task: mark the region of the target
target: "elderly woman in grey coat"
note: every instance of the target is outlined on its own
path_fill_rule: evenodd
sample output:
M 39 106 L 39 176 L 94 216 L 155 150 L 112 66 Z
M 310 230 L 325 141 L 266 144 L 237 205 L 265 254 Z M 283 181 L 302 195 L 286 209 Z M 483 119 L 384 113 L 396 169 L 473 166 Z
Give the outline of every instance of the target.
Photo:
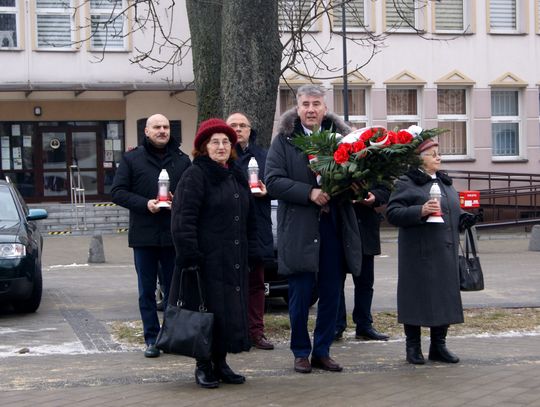
M 395 190 L 391 194 L 387 208 L 387 217 L 389 222 L 399 227 L 398 250 L 398 322 L 403 324 L 406 337 L 406 357 L 408 362 L 414 364 L 424 364 L 425 360 L 421 349 L 421 326 L 430 327 L 431 341 L 429 352 L 429 360 L 451 363 L 458 363 L 460 359 L 446 348 L 446 338 L 449 325 L 464 322 L 460 291 L 458 262 L 459 232 L 460 224 L 469 226 L 474 223 L 474 215 L 461 211 L 458 194 L 452 185 L 452 180 L 446 174 L 439 171 L 441 160 L 436 140 L 427 139 L 418 148 L 421 160 L 421 167 L 411 169 L 397 181 Z M 441 200 L 430 199 L 430 189 L 435 182 L 441 190 Z M 437 212 L 442 213 L 443 223 L 432 223 L 427 221 L 429 216 Z

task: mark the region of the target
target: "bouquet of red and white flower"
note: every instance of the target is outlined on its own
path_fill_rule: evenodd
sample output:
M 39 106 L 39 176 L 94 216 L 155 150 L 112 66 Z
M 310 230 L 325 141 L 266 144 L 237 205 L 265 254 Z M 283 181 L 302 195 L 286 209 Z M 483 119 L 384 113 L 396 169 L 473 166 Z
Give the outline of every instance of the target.
M 419 144 L 442 133 L 446 129 L 429 129 L 425 130 L 418 126 L 410 126 L 409 128 L 395 131 L 388 131 L 382 127 L 368 127 L 356 130 L 345 136 L 325 130 L 306 135 L 297 135 L 292 142 L 310 157 L 310 168 L 317 174 L 322 190 L 332 196 L 344 195 L 349 199 L 362 199 L 367 196 L 367 192 L 376 185 L 384 185 L 391 189 L 395 179 L 407 171 L 410 166 L 415 166 L 419 164 L 419 158 L 415 151 Z

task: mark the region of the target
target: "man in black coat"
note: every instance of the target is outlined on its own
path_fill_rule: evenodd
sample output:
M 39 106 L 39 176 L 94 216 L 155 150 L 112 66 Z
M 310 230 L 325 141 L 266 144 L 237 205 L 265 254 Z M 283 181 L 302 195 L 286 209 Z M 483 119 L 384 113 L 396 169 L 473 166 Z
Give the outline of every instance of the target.
M 380 237 L 380 223 L 383 216 L 374 209 L 387 203 L 391 191 L 382 185 L 373 189 L 363 201 L 356 202 L 354 206 L 362 239 L 363 254 L 362 259 L 362 273 L 358 276 L 353 275 L 354 289 L 354 297 L 353 320 L 356 326 L 355 338 L 369 340 L 388 340 L 388 336 L 377 331 L 373 326 L 371 310 L 373 296 L 374 274 L 374 256 L 381 254 Z M 344 331 L 347 326 L 347 318 L 344 291 L 342 291 L 336 326 L 336 339 L 341 339 Z M 343 283 L 345 283 L 346 273 L 343 274 Z
M 167 171 L 170 183 L 169 191 L 174 191 L 183 171 L 190 166 L 190 158 L 179 149 L 180 145 L 170 134 L 170 125 L 168 119 L 160 114 L 154 114 L 147 119 L 145 130 L 145 137 L 141 145 L 125 154 L 116 172 L 111 192 L 113 202 L 129 210 L 129 224 L 128 243 L 134 253 L 134 262 L 138 278 L 139 304 L 146 346 L 145 357 L 158 357 L 160 353 L 155 344 L 160 327 L 157 311 L 155 294 L 158 270 L 162 270 L 159 276 L 164 295 L 163 304 L 167 304 L 170 283 L 174 269 L 175 252 L 171 234 L 171 213 L 170 209 L 171 193 L 168 207 L 162 207 L 158 199 L 158 178 L 163 168 Z
M 327 112 L 324 89 L 314 85 L 304 85 L 297 90 L 297 107 L 284 113 L 280 120 L 278 135 L 274 138 L 267 157 L 265 177 L 267 188 L 271 196 L 279 200 L 277 217 L 278 249 L 278 273 L 288 276 L 289 292 L 289 315 L 291 326 L 291 347 L 294 357 L 294 370 L 300 373 L 311 373 L 312 367 L 335 372 L 341 371 L 342 367 L 331 358 L 329 352 L 335 333 L 336 320 L 342 283 L 342 271 L 346 266 L 354 275 L 359 275 L 361 268 L 362 246 L 356 218 L 351 201 L 332 199 L 318 184 L 316 175 L 310 170 L 307 156 L 290 141 L 298 134 L 309 134 L 322 128 L 343 134 L 350 132 L 350 128 L 338 116 Z M 319 297 L 317 316 L 312 345 L 307 326 L 313 288 L 318 289 Z
M 236 163 L 247 177 L 248 164 L 253 157 L 257 161 L 259 172 L 259 184 L 261 191 L 253 194 L 257 227 L 257 241 L 261 255 L 261 260 L 250 264 L 248 314 L 250 339 L 255 348 L 266 350 L 274 350 L 274 345 L 266 339 L 264 332 L 264 312 L 265 298 L 264 275 L 264 261 L 274 261 L 274 254 L 271 213 L 271 199 L 262 180 L 264 175 L 267 151 L 256 144 L 256 132 L 252 129 L 250 120 L 242 113 L 233 113 L 227 119 L 226 123 L 234 129 L 238 137 L 238 141 L 235 147 L 237 155 Z

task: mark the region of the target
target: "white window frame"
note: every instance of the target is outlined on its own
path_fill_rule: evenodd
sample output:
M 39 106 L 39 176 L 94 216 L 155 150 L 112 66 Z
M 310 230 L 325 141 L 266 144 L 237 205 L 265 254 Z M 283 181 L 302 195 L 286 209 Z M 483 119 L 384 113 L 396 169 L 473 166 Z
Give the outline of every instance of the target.
M 92 8 L 92 1 L 89 1 L 89 16 L 90 14 L 89 28 L 91 37 L 89 41 L 91 51 L 110 52 L 122 52 L 128 50 L 128 20 L 124 14 L 119 17 L 123 19 L 122 39 L 122 47 L 112 47 L 106 43 L 104 46 L 98 46 L 94 44 L 95 35 L 93 34 L 92 17 L 97 16 L 101 16 L 108 20 L 114 15 L 119 15 L 127 10 L 127 0 L 120 0 L 117 2 L 122 4 L 114 9 L 106 8 Z
M 61 0 L 68 4 L 68 7 L 60 8 L 39 8 L 36 0 L 34 0 L 35 8 L 35 46 L 37 50 L 44 51 L 71 51 L 75 50 L 75 11 L 73 3 L 74 0 Z M 38 16 L 47 15 L 52 16 L 56 15 L 69 16 L 70 22 L 70 44 L 65 46 L 43 45 L 39 46 L 39 35 Z
M 437 122 L 464 122 L 466 135 L 465 138 L 465 154 L 444 154 L 443 157 L 447 160 L 451 161 L 454 160 L 463 160 L 471 157 L 471 148 L 470 125 L 470 87 L 446 86 L 439 86 L 436 91 L 442 90 L 452 90 L 452 89 L 465 91 L 465 114 L 439 114 L 437 107 Z M 437 98 L 438 100 L 438 93 Z
M 307 9 L 309 5 L 310 15 L 311 15 L 310 19 L 314 18 L 317 12 L 318 6 L 318 0 L 276 0 L 280 3 L 290 3 L 290 7 L 294 7 L 299 5 L 303 6 Z M 283 5 L 278 3 L 278 24 L 280 32 L 291 32 L 290 26 L 283 24 L 283 19 L 281 15 Z M 311 25 L 305 31 L 312 32 L 320 31 L 318 19 L 312 21 Z M 298 29 L 298 26 L 296 24 L 296 18 L 294 24 L 294 29 Z M 286 21 L 290 24 L 289 20 Z
M 373 31 L 374 27 L 373 23 L 371 19 L 373 3 L 371 0 L 352 0 L 363 4 L 363 17 L 362 15 L 363 26 L 354 26 L 350 24 L 346 21 L 346 32 L 356 32 Z M 338 5 L 332 9 L 332 32 L 343 32 L 341 24 L 342 20 L 342 10 L 341 5 Z M 347 6 L 353 2 L 346 4 L 346 19 L 347 17 Z
M 521 34 L 525 32 L 526 28 L 526 15 L 527 6 L 523 0 L 515 0 L 516 4 L 516 16 L 515 23 L 516 27 L 512 29 L 501 27 L 491 27 L 491 16 L 492 2 L 497 1 L 506 1 L 504 0 L 487 0 L 487 9 L 486 11 L 488 19 L 488 23 L 487 27 L 490 34 Z
M 493 116 L 493 106 L 491 106 L 491 129 L 492 161 L 522 160 L 524 157 L 522 156 L 523 148 L 523 128 L 521 116 L 523 101 L 523 92 L 518 88 L 502 88 L 492 87 L 491 92 L 517 92 L 517 116 Z M 517 154 L 513 155 L 495 155 L 494 152 L 495 147 L 494 143 L 493 124 L 503 124 L 506 123 L 517 124 L 518 134 L 516 138 L 517 145 Z
M 473 4 L 471 0 L 462 0 L 463 7 L 463 11 L 461 16 L 461 20 L 463 25 L 463 29 L 437 29 L 437 9 L 443 4 L 438 2 L 432 2 L 433 12 L 433 32 L 440 34 L 471 34 L 473 31 L 473 13 L 472 6 Z
M 385 0 L 384 5 L 384 24 L 385 30 L 394 33 L 414 33 L 417 31 L 423 32 L 425 29 L 425 19 L 427 7 L 428 2 L 424 0 L 409 0 L 413 2 L 414 14 L 414 29 L 407 24 L 403 23 L 402 25 L 394 26 L 388 24 L 388 2 L 392 3 L 392 0 Z M 405 0 L 399 0 L 402 1 L 407 1 Z
M 388 93 L 389 90 L 416 90 L 416 115 L 387 115 L 386 119 L 388 130 L 394 130 L 394 127 L 387 124 L 391 123 L 404 122 L 408 122 L 412 124 L 420 125 L 421 121 L 421 117 L 420 115 L 422 103 L 422 87 L 416 86 L 400 86 L 392 85 L 387 87 L 386 92 Z
M 14 50 L 21 49 L 21 31 L 20 24 L 21 26 L 20 17 L 21 13 L 20 9 L 22 0 L 15 0 L 15 7 L 0 7 L 0 14 L 15 15 L 15 21 L 16 25 L 15 32 L 15 39 L 11 35 L 11 40 L 14 45 L 5 47 L 1 46 L 2 43 L 7 40 L 9 45 L 10 36 L 9 35 L 9 31 L 0 31 L 0 51 L 5 50 Z
M 358 85 L 350 84 L 349 83 L 348 88 L 349 91 L 356 90 L 364 90 L 364 100 L 365 112 L 363 115 L 359 115 L 351 114 L 350 109 L 349 110 L 348 120 L 353 126 L 358 127 L 354 123 L 365 123 L 365 127 L 370 125 L 369 114 L 368 109 L 370 105 L 370 87 Z M 344 88 L 343 84 L 340 83 L 333 86 L 334 100 L 334 113 L 338 114 L 343 120 L 345 115 L 342 115 L 336 111 L 335 104 L 335 98 L 337 94 L 341 98 L 343 98 L 343 92 Z

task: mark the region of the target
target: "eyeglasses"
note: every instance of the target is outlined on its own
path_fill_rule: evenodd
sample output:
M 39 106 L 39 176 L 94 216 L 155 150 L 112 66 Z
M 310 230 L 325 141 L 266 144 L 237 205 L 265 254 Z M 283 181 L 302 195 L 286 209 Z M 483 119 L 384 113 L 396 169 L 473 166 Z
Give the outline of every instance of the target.
M 225 147 L 229 147 L 231 146 L 231 142 L 227 139 L 222 141 L 217 140 L 213 140 L 208 143 L 210 145 L 217 148 L 221 145 L 223 145 Z
M 425 156 L 431 156 L 432 158 L 441 157 L 441 154 L 439 152 L 435 152 L 435 151 L 431 153 L 423 153 L 420 155 Z
M 245 123 L 233 123 L 229 125 L 234 129 L 238 128 L 243 129 L 250 128 L 251 126 Z

